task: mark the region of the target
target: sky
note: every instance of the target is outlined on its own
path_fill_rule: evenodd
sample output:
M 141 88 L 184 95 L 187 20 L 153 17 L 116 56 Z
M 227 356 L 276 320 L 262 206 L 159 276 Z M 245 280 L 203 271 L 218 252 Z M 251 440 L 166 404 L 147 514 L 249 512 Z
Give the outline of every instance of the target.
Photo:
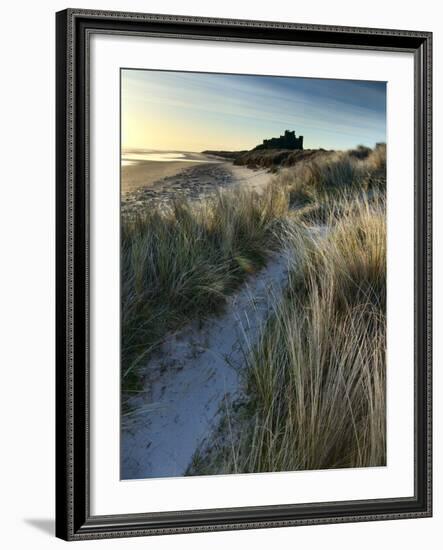
M 386 83 L 382 82 L 223 74 L 122 69 L 121 78 L 122 149 L 149 149 L 178 151 L 233 150 L 251 149 L 264 139 L 280 136 L 287 129 L 304 136 L 304 148 L 349 149 L 361 144 L 372 147 L 378 142 L 386 142 Z

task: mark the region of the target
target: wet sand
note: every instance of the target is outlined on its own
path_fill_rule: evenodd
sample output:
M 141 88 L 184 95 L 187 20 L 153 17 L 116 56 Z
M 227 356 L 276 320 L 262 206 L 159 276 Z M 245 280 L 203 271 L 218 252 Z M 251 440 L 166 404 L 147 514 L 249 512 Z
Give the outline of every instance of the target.
M 199 161 L 173 161 L 169 162 L 151 161 L 140 161 L 134 164 L 122 167 L 121 179 L 122 183 L 122 195 L 134 192 L 144 187 L 150 187 L 156 182 L 168 177 L 174 176 L 195 166 L 201 164 Z

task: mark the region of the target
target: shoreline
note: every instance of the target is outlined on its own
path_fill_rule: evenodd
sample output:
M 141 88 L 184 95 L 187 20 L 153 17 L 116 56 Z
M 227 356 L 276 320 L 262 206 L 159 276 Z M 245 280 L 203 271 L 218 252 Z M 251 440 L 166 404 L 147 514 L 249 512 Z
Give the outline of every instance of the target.
M 166 178 L 178 175 L 198 165 L 205 164 L 198 160 L 194 161 L 190 160 L 179 160 L 166 162 L 162 161 L 141 160 L 136 163 L 131 165 L 121 166 L 121 189 L 122 197 L 135 192 L 140 189 L 152 187 Z M 215 162 L 208 160 L 208 163 Z

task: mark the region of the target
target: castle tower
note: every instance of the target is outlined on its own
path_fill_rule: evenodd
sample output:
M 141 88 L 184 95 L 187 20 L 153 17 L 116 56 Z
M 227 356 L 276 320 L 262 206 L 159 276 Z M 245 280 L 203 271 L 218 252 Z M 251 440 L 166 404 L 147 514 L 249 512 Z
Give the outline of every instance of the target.
M 296 137 L 295 131 L 285 130 L 284 134 L 277 138 L 264 139 L 261 145 L 257 145 L 256 149 L 279 149 L 302 150 L 303 148 L 303 136 Z

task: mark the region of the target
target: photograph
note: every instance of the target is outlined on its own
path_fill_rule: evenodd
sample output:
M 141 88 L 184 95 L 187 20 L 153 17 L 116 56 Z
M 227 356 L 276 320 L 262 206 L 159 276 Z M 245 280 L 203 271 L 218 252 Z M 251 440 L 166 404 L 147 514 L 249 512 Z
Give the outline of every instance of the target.
M 387 87 L 384 81 L 356 80 L 122 68 L 120 74 L 120 480 L 385 467 L 387 463 L 386 412 L 386 239 Z
M 428 518 L 433 515 L 432 368 L 432 114 L 433 34 L 428 24 L 392 10 L 389 26 L 372 28 L 370 20 L 324 22 L 313 7 L 311 21 L 274 21 L 248 13 L 249 19 L 187 15 L 68 8 L 56 12 L 55 131 L 55 239 L 56 536 L 66 541 L 165 535 L 247 531 L 306 526 L 324 534 L 322 545 L 331 543 L 326 525 L 370 523 Z M 317 547 L 311 536 L 300 530 L 304 546 Z M 411 525 L 410 534 L 427 531 Z

